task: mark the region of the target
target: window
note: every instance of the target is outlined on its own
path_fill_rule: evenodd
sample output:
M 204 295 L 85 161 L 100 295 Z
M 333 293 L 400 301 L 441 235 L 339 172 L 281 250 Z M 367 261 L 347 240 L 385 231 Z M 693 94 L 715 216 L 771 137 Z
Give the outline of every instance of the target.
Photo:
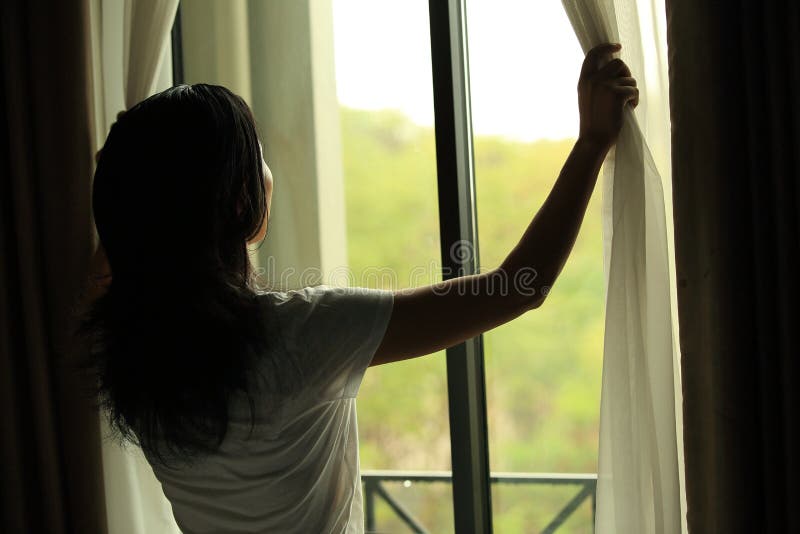
M 400 288 L 478 271 L 480 263 L 493 268 L 516 242 L 556 178 L 577 130 L 577 105 L 574 89 L 582 56 L 559 3 L 408 0 L 229 1 L 183 0 L 175 23 L 175 81 L 220 83 L 243 96 L 253 108 L 265 139 L 265 156 L 276 178 L 271 229 L 257 261 L 270 279 L 283 286 L 298 286 L 322 282 Z M 506 326 L 437 355 L 370 369 L 359 393 L 359 426 L 367 528 L 382 531 L 526 532 L 561 526 L 560 532 L 591 531 L 594 476 L 571 473 L 592 470 L 596 460 L 603 311 L 598 205 L 594 202 L 572 257 L 548 305 Z
M 335 75 L 342 137 L 343 176 L 345 189 L 348 267 L 355 284 L 396 290 L 441 280 L 436 155 L 428 14 L 427 1 L 332 0 Z M 453 531 L 452 491 L 449 479 L 423 481 L 408 477 L 409 472 L 439 473 L 451 470 L 445 357 L 443 353 L 372 368 L 367 372 L 358 397 L 360 456 L 364 488 L 367 530 L 405 532 L 409 523 L 391 506 L 402 507 L 415 522 L 434 532 Z
M 498 532 L 544 532 L 568 503 L 576 507 L 565 518 L 558 532 L 592 532 L 594 487 L 597 464 L 604 321 L 604 291 L 600 193 L 593 195 L 574 249 L 545 306 L 484 334 L 489 448 L 491 472 L 515 474 L 514 483 L 492 484 L 493 527 Z M 474 128 L 475 176 L 481 263 L 489 268 L 498 265 L 515 245 L 538 207 L 543 203 L 577 137 L 579 126 L 576 86 L 583 54 L 561 3 L 508 0 L 466 0 L 472 113 Z M 543 477 L 535 473 L 559 473 L 559 477 Z

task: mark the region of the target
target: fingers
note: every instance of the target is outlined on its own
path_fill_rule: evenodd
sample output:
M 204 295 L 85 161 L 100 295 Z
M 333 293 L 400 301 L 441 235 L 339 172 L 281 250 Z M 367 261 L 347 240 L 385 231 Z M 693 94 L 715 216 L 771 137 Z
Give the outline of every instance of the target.
M 622 59 L 610 57 L 621 49 L 622 45 L 618 43 L 603 43 L 592 48 L 587 53 L 582 66 L 579 84 L 589 82 L 589 78 L 608 86 L 611 91 L 619 97 L 619 102 L 623 106 L 629 103 L 634 107 L 638 106 L 639 96 L 636 79 L 632 77 L 630 69 Z
M 614 58 L 597 71 L 597 75 L 603 77 L 613 77 L 617 76 L 622 77 L 631 77 L 631 71 L 621 58 Z
M 597 59 L 598 57 L 616 52 L 620 50 L 622 45 L 619 43 L 603 43 L 594 47 L 587 52 L 586 57 L 588 59 Z
M 627 86 L 611 86 L 610 90 L 614 93 L 620 95 L 639 95 L 639 89 L 635 87 Z
M 620 86 L 631 86 L 636 87 L 637 83 L 636 79 L 632 77 L 621 77 L 613 80 L 613 84 Z
M 581 76 L 583 77 L 597 71 L 607 58 L 607 57 L 621 49 L 621 44 L 617 43 L 605 43 L 596 46 L 589 50 L 586 55 L 581 70 Z
M 629 86 L 621 85 L 619 86 L 612 86 L 611 91 L 620 97 L 621 104 L 624 105 L 630 102 L 635 108 L 638 104 L 639 98 L 639 89 L 635 87 Z

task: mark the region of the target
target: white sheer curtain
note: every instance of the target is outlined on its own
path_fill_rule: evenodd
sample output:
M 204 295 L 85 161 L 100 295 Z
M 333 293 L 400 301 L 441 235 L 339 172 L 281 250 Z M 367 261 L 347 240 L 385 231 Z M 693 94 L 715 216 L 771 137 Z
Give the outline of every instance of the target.
M 119 112 L 130 107 L 150 95 L 171 85 L 170 60 L 168 56 L 170 32 L 179 0 L 93 0 L 90 4 L 91 36 L 91 57 L 93 73 L 92 97 L 95 114 L 95 137 L 98 149 L 102 146 L 109 129 Z M 105 493 L 109 534 L 145 534 L 180 533 L 173 517 L 170 505 L 140 449 L 134 447 L 120 448 L 114 441 L 104 440 L 102 447 Z M 103 416 L 100 424 L 105 437 L 109 430 Z
M 124 63 L 125 99 L 126 108 L 131 107 L 140 101 L 156 92 L 156 85 L 160 69 L 165 59 L 165 55 L 179 0 L 126 0 L 125 5 L 123 65 Z
M 629 109 L 617 146 L 606 161 L 603 189 L 604 249 L 607 290 L 603 377 L 602 386 L 596 522 L 596 532 L 622 534 L 677 533 L 685 531 L 681 484 L 682 448 L 680 410 L 675 408 L 679 387 L 672 233 L 665 207 L 671 204 L 670 136 L 663 0 L 563 0 L 563 4 L 584 52 L 602 42 L 622 42 L 621 55 L 640 84 L 640 103 L 636 110 Z

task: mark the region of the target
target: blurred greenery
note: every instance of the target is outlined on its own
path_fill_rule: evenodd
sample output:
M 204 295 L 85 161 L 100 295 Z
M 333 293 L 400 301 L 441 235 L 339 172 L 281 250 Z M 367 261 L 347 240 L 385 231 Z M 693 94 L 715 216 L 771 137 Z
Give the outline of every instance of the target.
M 491 470 L 495 472 L 596 473 L 604 316 L 602 251 L 599 194 L 592 198 L 582 229 L 569 260 L 544 306 L 484 335 L 485 343 Z M 391 111 L 367 111 L 341 108 L 347 218 L 348 261 L 355 274 L 376 270 L 396 273 L 395 278 L 357 277 L 359 285 L 396 289 L 439 281 L 440 262 L 434 133 L 431 128 L 417 126 L 401 114 Z M 447 394 L 444 352 L 368 370 L 358 400 L 361 469 L 450 470 Z M 549 192 L 573 144 L 573 140 L 522 142 L 496 137 L 475 136 L 475 152 L 480 256 L 482 268 L 496 267 L 515 244 Z M 579 489 L 558 487 L 493 486 L 494 531 L 501 533 L 539 532 Z M 410 488 L 392 487 L 391 491 L 433 532 L 452 531 L 451 489 L 417 484 Z M 586 502 L 558 532 L 591 532 L 591 508 Z M 379 508 L 376 519 L 382 532 L 406 532 L 389 509 Z

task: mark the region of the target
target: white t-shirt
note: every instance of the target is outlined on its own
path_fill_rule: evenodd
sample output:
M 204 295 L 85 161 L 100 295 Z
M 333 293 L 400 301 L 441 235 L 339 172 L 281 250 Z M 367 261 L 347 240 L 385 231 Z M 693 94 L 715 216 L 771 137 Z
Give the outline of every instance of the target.
M 296 355 L 311 384 L 267 417 L 256 410 L 256 425 L 251 436 L 249 405 L 245 401 L 233 403 L 228 434 L 217 453 L 205 457 L 191 467 L 173 468 L 150 462 L 171 506 L 178 525 L 185 534 L 230 533 L 362 533 L 364 528 L 359 462 L 355 398 L 365 371 L 382 339 L 391 315 L 393 300 L 392 291 L 357 288 L 347 289 L 317 286 L 293 291 L 264 293 L 260 298 L 280 331 L 280 350 Z

